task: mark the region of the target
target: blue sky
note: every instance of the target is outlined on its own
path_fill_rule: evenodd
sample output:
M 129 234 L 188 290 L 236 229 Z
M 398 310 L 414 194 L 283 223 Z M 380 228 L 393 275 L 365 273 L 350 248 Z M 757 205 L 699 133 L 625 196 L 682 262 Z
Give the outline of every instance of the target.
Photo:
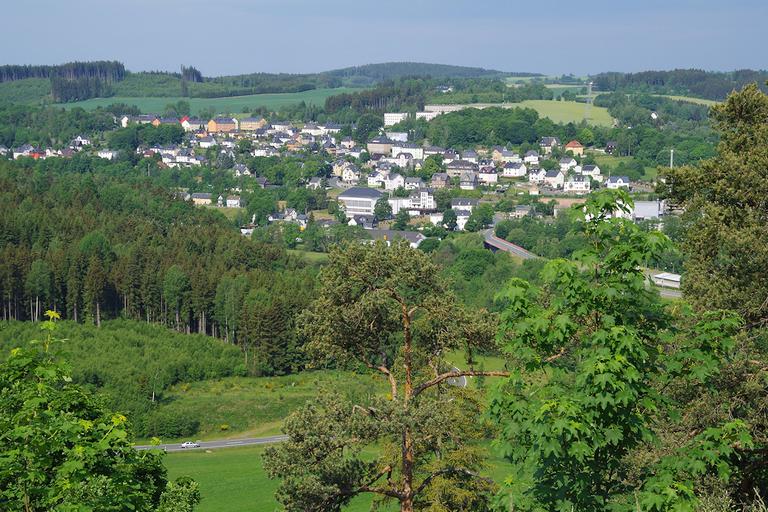
M 388 61 L 415 61 L 477 66 L 502 70 L 584 74 L 610 70 L 627 71 L 689 67 L 717 70 L 768 68 L 766 26 L 768 19 L 768 0 L 605 0 L 516 2 L 512 0 L 146 0 L 7 0 L 0 10 L 0 64 L 52 64 L 75 60 L 114 59 L 124 62 L 129 70 L 177 70 L 181 64 L 194 65 L 208 76 L 260 71 L 313 72 L 353 65 Z

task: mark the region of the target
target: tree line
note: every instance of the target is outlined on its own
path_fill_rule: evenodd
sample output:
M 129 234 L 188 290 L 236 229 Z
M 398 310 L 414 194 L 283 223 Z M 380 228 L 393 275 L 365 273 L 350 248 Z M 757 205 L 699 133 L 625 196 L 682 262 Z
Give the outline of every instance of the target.
M 103 319 L 120 317 L 164 325 L 180 332 L 206 334 L 224 339 L 240 348 L 248 371 L 259 374 L 282 374 L 301 366 L 296 347 L 301 342 L 293 326 L 293 320 L 308 299 L 313 286 L 312 269 L 287 256 L 281 245 L 244 238 L 219 212 L 198 208 L 179 200 L 147 178 L 94 173 L 87 163 L 76 160 L 64 162 L 0 162 L 4 214 L 0 223 L 0 317 L 7 320 L 39 320 L 46 309 L 54 309 L 70 320 L 100 325 Z M 118 164 L 113 168 L 129 172 L 131 168 Z
M 677 69 L 668 71 L 648 71 L 633 73 L 621 73 L 617 72 L 601 73 L 595 76 L 594 80 L 596 88 L 602 91 L 651 92 L 662 94 L 679 95 L 688 95 L 715 100 L 723 100 L 731 92 L 742 88 L 746 85 L 752 83 L 764 84 L 768 78 L 768 72 L 745 69 L 728 72 L 715 72 L 696 69 Z M 768 90 L 765 85 L 760 85 L 764 91 Z

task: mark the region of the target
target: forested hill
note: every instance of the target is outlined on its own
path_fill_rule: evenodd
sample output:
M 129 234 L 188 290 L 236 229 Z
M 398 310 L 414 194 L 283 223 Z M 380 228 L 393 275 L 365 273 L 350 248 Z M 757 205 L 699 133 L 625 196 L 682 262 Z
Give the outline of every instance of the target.
M 646 92 L 673 95 L 692 96 L 706 99 L 722 101 L 733 91 L 742 89 L 745 85 L 756 82 L 764 92 L 768 92 L 768 86 L 765 82 L 768 78 L 768 70 L 751 70 L 747 69 L 730 72 L 714 72 L 695 69 L 677 69 L 669 71 L 646 71 L 634 73 L 627 73 L 611 72 L 599 74 L 593 77 L 596 88 L 601 91 Z
M 534 73 L 509 73 L 481 68 L 450 65 L 412 62 L 390 62 L 386 63 L 369 64 L 344 68 L 330 71 L 325 74 L 341 78 L 358 81 L 367 79 L 373 82 L 381 81 L 404 77 L 460 78 L 500 77 L 505 76 L 541 76 Z
M 181 66 L 181 72 L 162 71 L 140 72 L 129 72 L 118 62 L 76 62 L 55 66 L 9 65 L 0 67 L 0 96 L 0 102 L 11 102 L 19 96 L 10 83 L 24 80 L 39 90 L 42 80 L 50 81 L 50 89 L 39 95 L 38 101 L 44 100 L 46 96 L 56 102 L 67 102 L 99 97 L 189 97 L 208 98 L 270 93 L 292 93 L 323 88 L 336 88 L 344 86 L 365 87 L 404 77 L 431 77 L 437 79 L 462 78 L 498 78 L 506 76 L 537 76 L 530 73 L 508 73 L 480 68 L 427 63 L 397 62 L 364 65 L 315 73 L 298 74 L 294 73 L 250 73 L 235 75 L 206 77 L 197 69 L 191 66 Z

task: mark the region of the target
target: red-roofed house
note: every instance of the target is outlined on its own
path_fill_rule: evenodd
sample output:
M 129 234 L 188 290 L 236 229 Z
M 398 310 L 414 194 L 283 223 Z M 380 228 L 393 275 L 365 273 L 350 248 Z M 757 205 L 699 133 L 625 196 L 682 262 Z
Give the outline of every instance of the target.
M 566 144 L 564 148 L 566 152 L 570 151 L 574 156 L 582 156 L 584 152 L 584 146 L 576 140 L 573 140 Z

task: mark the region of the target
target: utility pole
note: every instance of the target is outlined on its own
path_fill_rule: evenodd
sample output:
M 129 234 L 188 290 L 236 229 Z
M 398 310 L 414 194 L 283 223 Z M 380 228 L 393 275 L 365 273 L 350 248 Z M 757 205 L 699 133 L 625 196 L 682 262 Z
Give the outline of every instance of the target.
M 674 167 L 674 148 L 673 148 L 671 149 L 670 150 L 670 163 L 669 167 L 672 168 Z

